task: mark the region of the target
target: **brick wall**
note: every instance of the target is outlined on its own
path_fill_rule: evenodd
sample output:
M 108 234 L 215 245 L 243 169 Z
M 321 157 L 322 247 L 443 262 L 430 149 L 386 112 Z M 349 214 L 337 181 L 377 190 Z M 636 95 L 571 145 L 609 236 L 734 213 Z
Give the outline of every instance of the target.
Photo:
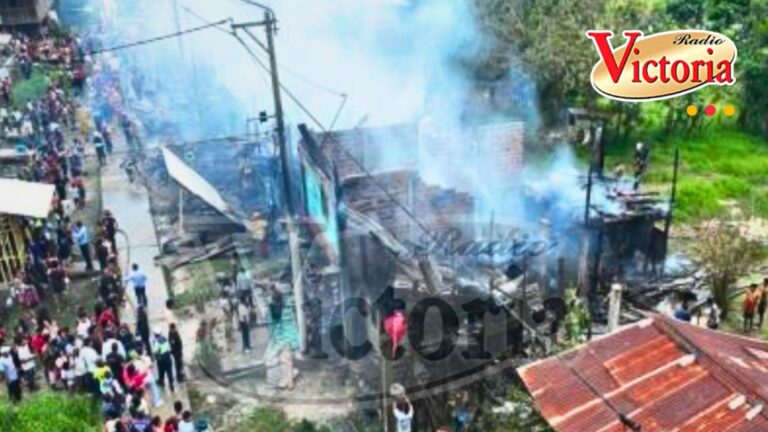
M 409 209 L 429 229 L 461 225 L 461 219 L 470 218 L 474 214 L 475 200 L 469 193 L 460 190 L 462 184 L 467 184 L 463 173 L 492 173 L 511 176 L 520 171 L 523 165 L 523 122 L 508 122 L 469 128 L 461 131 L 434 128 L 430 130 L 420 129 L 415 125 L 404 125 L 333 132 L 319 137 L 323 150 L 334 162 L 342 182 L 344 199 L 348 205 L 376 219 L 379 223 L 402 239 L 422 236 L 423 232 L 402 207 Z M 426 183 L 419 175 L 419 155 L 428 158 L 429 164 L 440 164 L 439 169 L 451 178 L 450 184 L 458 188 L 444 187 Z M 352 159 L 356 159 L 373 177 L 367 176 Z

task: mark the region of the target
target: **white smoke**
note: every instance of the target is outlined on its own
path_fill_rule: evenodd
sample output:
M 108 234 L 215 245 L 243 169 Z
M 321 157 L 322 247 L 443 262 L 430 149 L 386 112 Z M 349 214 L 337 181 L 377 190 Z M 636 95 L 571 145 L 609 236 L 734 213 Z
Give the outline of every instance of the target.
M 265 4 L 274 8 L 280 26 L 276 42 L 281 81 L 325 127 L 329 127 L 342 101 L 339 92 L 349 96 L 334 129 L 404 123 L 423 125 L 442 131 L 467 129 L 465 114 L 488 96 L 462 62 L 488 50 L 490 43 L 480 30 L 469 0 L 264 0 Z M 226 24 L 221 30 L 212 29 L 119 52 L 129 66 L 143 72 L 173 121 L 177 124 L 182 139 L 244 133 L 247 119 L 262 111 L 273 112 L 271 87 L 267 75 L 227 31 Z M 419 158 L 416 163 L 425 179 L 472 193 L 478 201 L 478 218 L 535 219 L 536 209 L 525 209 L 524 189 L 548 193 L 556 208 L 569 209 L 582 201 L 585 194 L 579 184 L 575 159 L 568 152 L 559 152 L 550 164 L 527 167 L 517 178 L 509 178 L 509 173 L 497 169 L 499 153 L 486 150 L 482 144 L 450 139 L 438 152 L 444 160 L 434 163 L 435 149 L 409 156 Z M 105 2 L 115 6 L 105 33 L 107 46 L 169 33 L 228 18 L 236 22 L 262 21 L 263 11 L 240 0 L 91 0 L 97 9 Z M 518 62 L 498 87 L 523 116 L 530 136 L 538 126 L 535 87 Z M 285 112 L 291 124 L 307 123 L 316 130 L 320 129 L 302 109 L 284 93 Z M 389 166 L 366 166 L 372 171 L 390 167 L 405 157 L 383 141 L 377 160 Z M 486 113 L 485 121 L 510 121 L 508 113 Z M 260 61 L 267 65 L 267 55 L 243 34 Z M 263 29 L 257 26 L 251 30 L 263 40 Z M 460 178 L 455 175 L 457 168 L 465 171 Z
M 352 128 L 365 116 L 367 126 L 416 121 L 428 109 L 444 111 L 439 115 L 448 118 L 459 112 L 467 80 L 456 72 L 457 55 L 473 52 L 483 40 L 477 30 L 473 13 L 464 0 L 281 0 L 264 2 L 275 10 L 280 25 L 276 43 L 281 80 L 325 126 L 329 126 L 341 102 L 341 97 L 324 90 L 320 86 L 348 95 L 348 101 L 335 128 Z M 173 39 L 131 49 L 132 64 L 157 81 L 175 79 L 185 82 L 189 94 L 204 92 L 211 87 L 223 87 L 232 99 L 221 103 L 240 106 L 241 121 L 263 110 L 272 112 L 272 97 L 265 72 L 257 66 L 235 39 L 221 31 L 212 29 L 184 36 L 182 40 Z M 91 0 L 95 9 L 115 11 L 108 14 L 110 21 L 107 31 L 114 43 L 128 42 L 229 18 L 237 22 L 261 21 L 264 11 L 238 0 L 134 0 L 127 2 L 112 0 Z M 311 122 L 310 118 L 284 94 L 286 114 L 294 123 Z M 257 45 L 248 41 L 263 63 L 267 64 L 267 56 Z M 255 27 L 251 30 L 263 39 L 263 28 Z M 204 107 L 207 114 L 215 114 L 213 107 Z

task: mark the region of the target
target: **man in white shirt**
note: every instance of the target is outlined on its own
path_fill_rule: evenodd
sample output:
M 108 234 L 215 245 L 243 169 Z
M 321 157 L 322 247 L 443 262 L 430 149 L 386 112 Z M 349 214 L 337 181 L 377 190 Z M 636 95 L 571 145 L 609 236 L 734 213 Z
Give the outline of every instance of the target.
M 114 338 L 115 337 L 111 337 L 105 341 L 102 345 L 101 357 L 105 362 L 108 355 L 112 352 L 112 348 L 113 344 L 117 344 L 118 348 L 118 352 L 124 359 L 127 358 L 127 354 L 123 345 L 119 340 Z
M 29 391 L 31 392 L 36 390 L 36 367 L 35 356 L 27 343 L 18 346 L 17 351 L 20 363 L 21 363 L 22 374 L 27 384 Z
M 92 325 L 91 321 L 86 315 L 82 315 L 78 320 L 76 328 L 76 332 L 79 337 L 84 339 L 89 337 L 89 331 Z
M 84 364 L 85 364 L 86 372 L 84 380 L 84 385 L 93 393 L 98 396 L 100 393 L 99 383 L 94 376 L 97 366 L 97 361 L 101 358 L 98 352 L 87 342 L 80 350 L 80 355 L 82 356 Z
M 178 425 L 178 432 L 195 432 L 195 428 L 192 417 L 192 413 L 189 411 L 184 411 Z
M 22 397 L 22 393 L 19 373 L 11 356 L 11 352 L 10 347 L 3 347 L 0 351 L 0 371 L 5 379 L 8 391 L 8 397 L 12 402 L 17 403 L 21 402 Z

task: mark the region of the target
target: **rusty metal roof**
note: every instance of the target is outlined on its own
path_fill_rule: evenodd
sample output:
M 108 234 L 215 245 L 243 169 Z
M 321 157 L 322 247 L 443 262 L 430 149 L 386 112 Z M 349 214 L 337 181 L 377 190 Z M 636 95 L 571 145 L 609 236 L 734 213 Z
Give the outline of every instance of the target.
M 655 316 L 565 352 L 520 368 L 519 372 L 543 417 L 559 432 L 615 432 L 631 430 L 620 421 L 620 414 L 641 427 L 643 432 L 657 431 L 706 432 L 747 431 L 768 431 L 768 412 L 764 407 L 768 399 L 768 343 L 756 340 L 697 327 L 662 316 Z

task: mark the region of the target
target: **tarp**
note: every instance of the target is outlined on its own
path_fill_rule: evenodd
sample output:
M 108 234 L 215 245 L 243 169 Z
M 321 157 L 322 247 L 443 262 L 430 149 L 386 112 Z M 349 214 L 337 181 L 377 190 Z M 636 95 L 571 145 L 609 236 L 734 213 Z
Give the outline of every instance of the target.
M 216 189 L 206 180 L 190 167 L 179 157 L 166 147 L 162 147 L 163 157 L 170 176 L 186 190 L 204 201 L 220 213 L 235 223 L 242 226 L 247 227 L 245 218 L 239 216 L 235 210 L 230 206 Z
M 0 214 L 4 214 L 38 218 L 46 218 L 51 210 L 55 187 L 53 185 L 47 184 L 0 178 Z

